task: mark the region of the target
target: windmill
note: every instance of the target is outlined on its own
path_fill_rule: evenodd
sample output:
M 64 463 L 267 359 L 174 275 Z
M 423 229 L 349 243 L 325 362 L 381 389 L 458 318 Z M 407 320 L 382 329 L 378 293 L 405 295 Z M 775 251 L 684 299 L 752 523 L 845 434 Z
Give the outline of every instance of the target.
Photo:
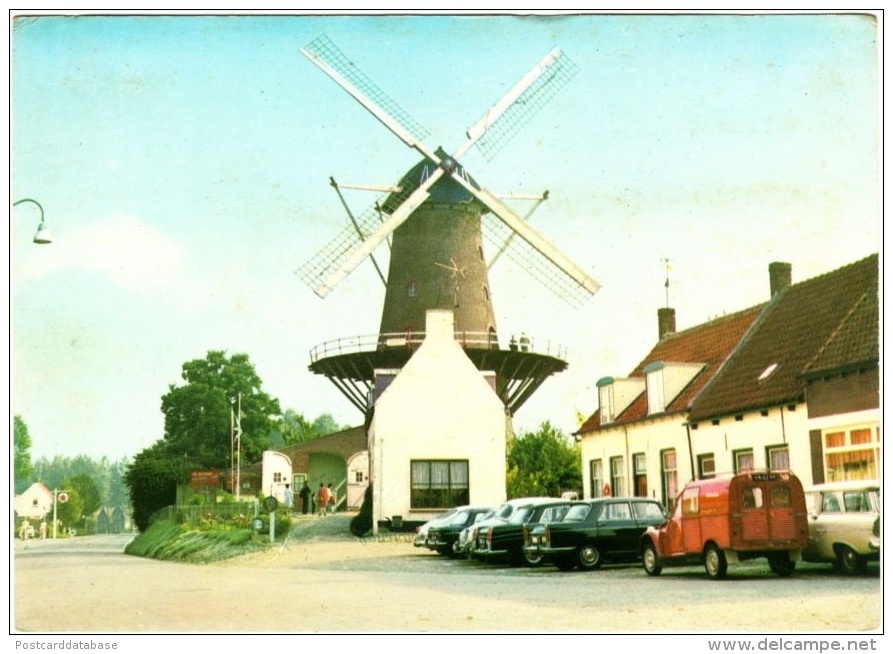
M 487 271 L 504 252 L 562 299 L 577 307 L 599 289 L 598 283 L 530 225 L 526 219 L 549 195 L 526 196 L 536 203 L 523 219 L 496 195 L 479 184 L 458 161 L 474 145 L 490 160 L 506 141 L 571 79 L 577 68 L 557 47 L 547 54 L 466 132 L 466 141 L 450 155 L 443 148 L 429 149 L 423 142 L 428 133 L 355 66 L 324 34 L 300 51 L 402 141 L 423 156 L 396 184 L 387 186 L 347 186 L 330 179 L 351 221 L 346 228 L 296 272 L 323 299 L 367 258 L 373 262 L 386 289 L 379 334 L 374 339 L 328 342 L 312 350 L 310 370 L 328 377 L 357 408 L 366 412 L 377 368 L 401 368 L 421 340 L 427 309 L 449 309 L 454 312 L 456 336 L 478 369 L 495 371 L 497 392 L 512 415 L 547 377 L 566 368 L 566 362 L 555 356 L 500 348 Z M 339 188 L 364 188 L 388 193 L 357 217 L 353 214 Z M 384 276 L 373 254 L 386 241 L 390 247 L 388 275 Z M 497 247 L 489 262 L 484 258 L 484 235 Z

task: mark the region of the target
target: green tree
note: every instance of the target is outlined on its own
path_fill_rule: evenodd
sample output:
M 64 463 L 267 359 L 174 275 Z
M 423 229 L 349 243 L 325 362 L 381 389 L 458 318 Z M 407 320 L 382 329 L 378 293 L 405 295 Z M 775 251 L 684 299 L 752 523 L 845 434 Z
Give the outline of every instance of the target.
M 70 478 L 67 486 L 77 493 L 82 502 L 82 516 L 86 518 L 93 515 L 100 508 L 100 493 L 98 488 L 92 477 L 86 474 L 80 474 Z
M 34 468 L 31 462 L 30 449 L 32 444 L 26 423 L 19 415 L 14 415 L 14 484 L 15 492 L 19 493 L 26 489 L 30 483 Z
M 176 503 L 177 485 L 187 481 L 190 467 L 189 461 L 180 453 L 173 452 L 171 444 L 163 440 L 159 441 L 137 454 L 128 467 L 124 475 L 124 481 L 129 491 L 133 509 L 133 519 L 138 529 L 144 532 L 148 527 L 152 514 L 162 508 Z
M 558 497 L 565 490 L 579 489 L 581 483 L 582 471 L 579 446 L 569 438 L 548 422 L 543 422 L 536 432 L 523 433 L 519 436 L 510 439 L 507 457 L 507 497 L 544 496 Z
M 246 354 L 235 354 L 228 358 L 224 351 L 209 351 L 206 358 L 183 363 L 181 375 L 186 384 L 180 386 L 170 385 L 169 390 L 162 398 L 161 407 L 164 417 L 164 438 L 172 452 L 187 456 L 194 467 L 223 468 L 229 465 L 231 456 L 231 441 L 233 415 L 241 416 L 236 427 L 241 427 L 241 457 L 243 461 L 257 461 L 270 443 L 269 437 L 276 425 L 274 421 L 281 413 L 279 402 L 262 390 L 262 383 Z
M 284 445 L 288 445 L 306 442 L 319 436 L 311 423 L 306 420 L 303 414 L 299 413 L 292 409 L 286 409 L 277 424 L 276 429 L 281 434 Z
M 77 488 L 70 478 L 66 477 L 60 482 L 59 491 L 65 491 L 67 495 L 67 500 L 63 502 L 57 500 L 56 511 L 56 516 L 63 526 L 71 528 L 78 524 L 82 519 L 84 515 L 84 501 Z
M 341 427 L 340 428 L 330 413 L 324 413 L 315 419 L 312 426 L 318 437 L 328 435 L 340 431 Z

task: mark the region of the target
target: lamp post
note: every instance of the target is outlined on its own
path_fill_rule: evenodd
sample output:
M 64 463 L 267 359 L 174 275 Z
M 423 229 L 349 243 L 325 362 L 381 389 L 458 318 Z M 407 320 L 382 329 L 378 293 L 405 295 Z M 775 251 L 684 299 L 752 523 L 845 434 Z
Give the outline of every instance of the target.
M 13 203 L 13 207 L 17 206 L 23 203 L 28 202 L 32 203 L 37 206 L 40 212 L 40 221 L 37 232 L 32 241 L 37 244 L 48 244 L 52 242 L 52 238 L 45 221 L 43 207 L 36 200 L 29 198 L 25 198 Z

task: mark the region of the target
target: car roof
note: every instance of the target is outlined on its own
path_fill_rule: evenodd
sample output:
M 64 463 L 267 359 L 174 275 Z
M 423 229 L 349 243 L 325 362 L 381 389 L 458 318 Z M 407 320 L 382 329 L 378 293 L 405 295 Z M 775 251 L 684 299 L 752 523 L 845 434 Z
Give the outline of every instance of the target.
M 845 481 L 831 482 L 821 484 L 817 484 L 804 489 L 805 493 L 814 492 L 850 491 L 852 490 L 880 490 L 880 483 L 876 480 L 849 480 Z

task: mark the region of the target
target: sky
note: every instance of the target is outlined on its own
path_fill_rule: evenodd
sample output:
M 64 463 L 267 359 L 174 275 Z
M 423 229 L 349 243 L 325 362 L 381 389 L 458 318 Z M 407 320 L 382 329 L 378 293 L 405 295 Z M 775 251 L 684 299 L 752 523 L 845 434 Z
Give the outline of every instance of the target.
M 468 128 L 552 47 L 560 47 L 580 70 L 570 83 L 489 162 L 472 149 L 461 162 L 482 186 L 500 193 L 550 193 L 531 218 L 532 225 L 602 285 L 582 308 L 569 307 L 504 257 L 491 272 L 490 283 L 500 339 L 525 331 L 538 349 L 560 350 L 570 366 L 547 381 L 513 418 L 516 431 L 534 430 L 546 419 L 569 434 L 597 407 L 596 380 L 628 374 L 657 342 L 657 309 L 672 306 L 679 330 L 769 300 L 769 262 L 789 262 L 795 284 L 880 251 L 879 32 L 873 17 L 855 14 L 574 15 L 143 15 L 18 16 L 12 24 L 10 55 L 10 416 L 22 415 L 32 439 L 32 459 L 47 456 L 130 457 L 164 436 L 160 399 L 180 379 L 181 365 L 215 350 L 248 354 L 267 392 L 309 419 L 328 412 L 342 425 L 360 425 L 363 417 L 326 378 L 308 372 L 310 349 L 328 340 L 377 333 L 385 288 L 367 261 L 322 300 L 294 273 L 346 225 L 347 216 L 328 180 L 358 184 L 393 184 L 420 158 L 300 53 L 300 48 L 324 33 L 406 112 L 430 130 L 427 147 L 456 150 Z M 40 211 L 23 197 L 39 201 L 55 240 L 51 245 L 31 244 Z M 374 193 L 345 191 L 355 214 L 374 203 Z

